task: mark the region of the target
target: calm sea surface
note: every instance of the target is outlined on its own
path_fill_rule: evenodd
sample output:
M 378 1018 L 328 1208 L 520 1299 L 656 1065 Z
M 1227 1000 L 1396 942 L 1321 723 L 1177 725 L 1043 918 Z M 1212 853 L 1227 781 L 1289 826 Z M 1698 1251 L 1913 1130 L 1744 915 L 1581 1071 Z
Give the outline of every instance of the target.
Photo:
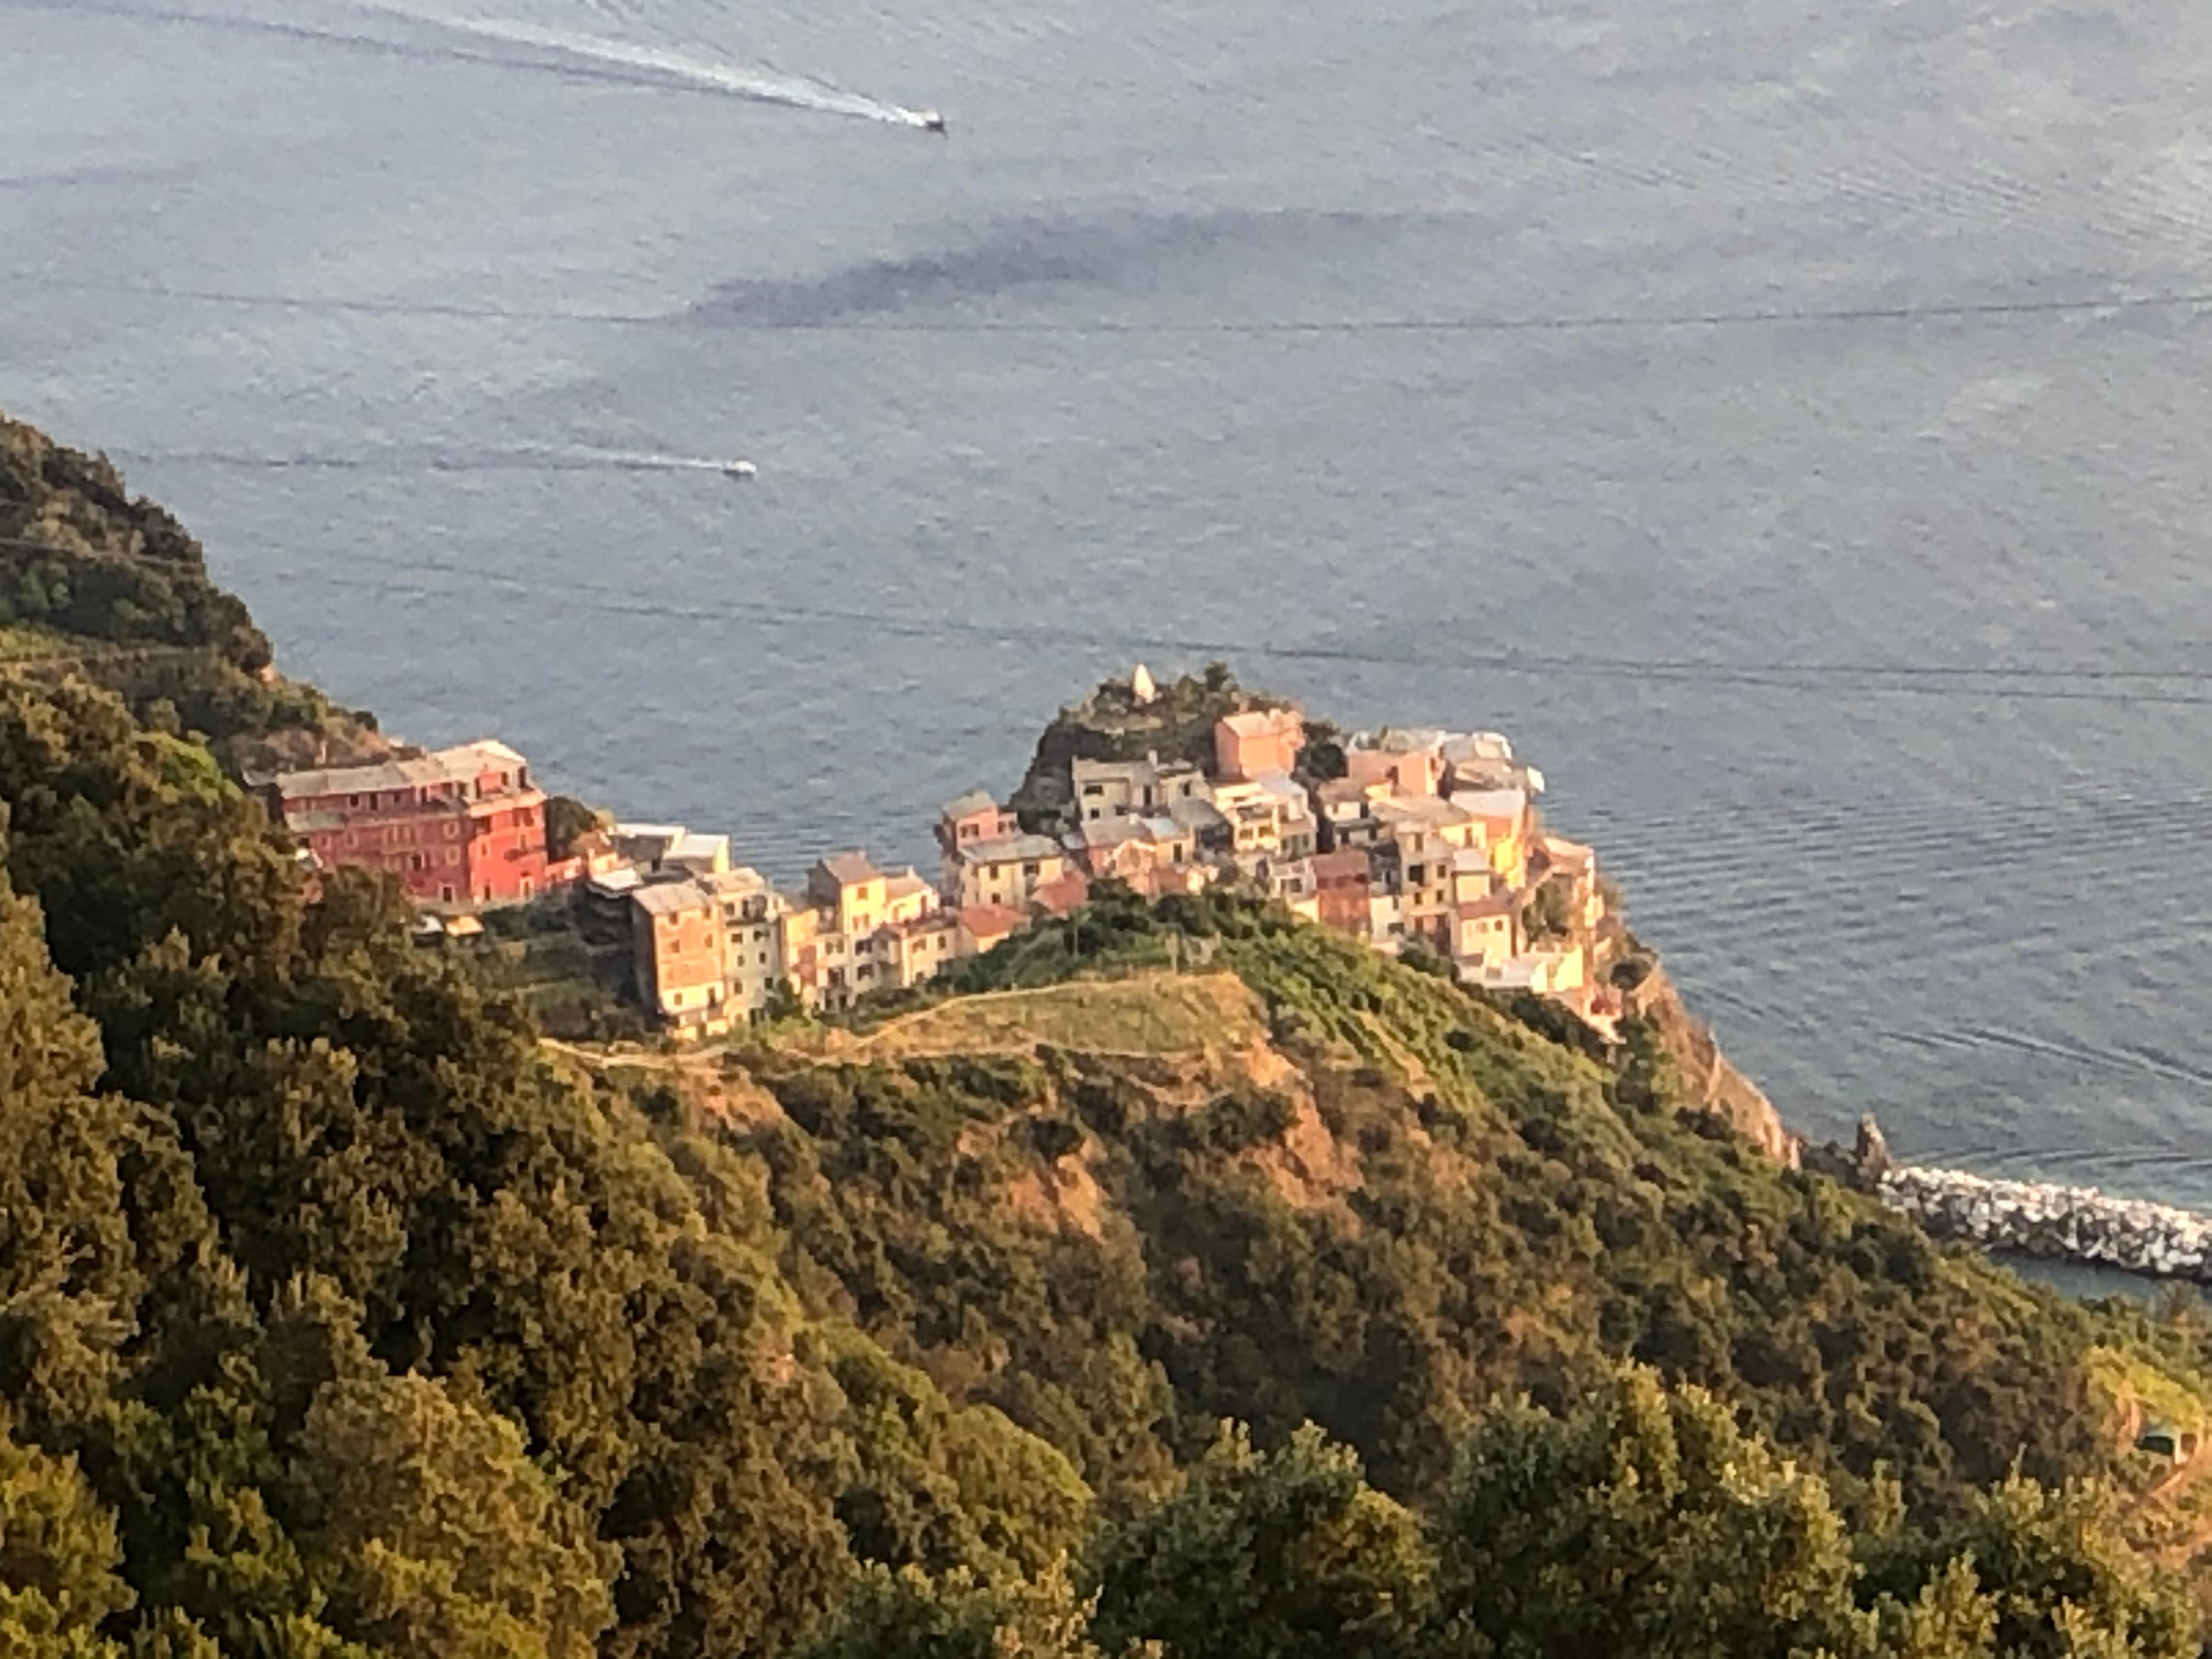
M 2212 984 L 2203 947 L 2212 775 L 2212 304 L 2069 305 L 2212 291 L 2212 9 L 2180 0 L 1808 7 L 1776 0 L 1256 5 L 1238 0 L 872 7 L 863 0 L 460 0 L 434 17 L 319 0 L 0 4 L 0 406 L 112 457 L 191 526 L 301 672 L 422 742 L 502 734 L 555 784 L 638 815 L 722 829 L 779 874 L 832 843 L 920 860 L 931 805 L 978 781 L 1010 787 L 1051 708 L 1140 655 L 1162 672 L 1215 655 L 1340 719 L 1498 726 L 1548 771 L 1554 822 L 1594 840 L 1731 1054 L 1816 1133 L 1875 1110 L 1905 1155 L 2212 1204 Z M 763 63 L 950 118 L 951 138 L 734 95 Z M 761 471 L 740 484 L 705 464 L 741 454 Z

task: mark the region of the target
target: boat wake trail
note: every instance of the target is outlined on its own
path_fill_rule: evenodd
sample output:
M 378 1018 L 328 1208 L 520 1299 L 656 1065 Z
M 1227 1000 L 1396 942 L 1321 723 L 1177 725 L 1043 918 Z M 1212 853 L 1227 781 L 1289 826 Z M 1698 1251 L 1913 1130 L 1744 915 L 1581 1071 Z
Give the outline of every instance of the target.
M 322 453 L 264 454 L 219 451 L 111 452 L 132 462 L 202 465 L 253 471 L 333 471 L 373 472 L 473 473 L 500 471 L 677 472 L 729 473 L 742 464 L 730 459 L 660 452 L 603 449 L 580 446 L 496 451 L 421 452 L 403 450 L 367 454 Z
M 929 125 L 928 113 L 842 89 L 813 77 L 791 75 L 765 66 L 725 63 L 576 31 L 512 20 L 448 15 L 380 0 L 365 0 L 375 10 L 486 40 L 531 47 L 641 73 L 639 79 L 653 83 L 673 82 L 742 98 L 915 128 Z

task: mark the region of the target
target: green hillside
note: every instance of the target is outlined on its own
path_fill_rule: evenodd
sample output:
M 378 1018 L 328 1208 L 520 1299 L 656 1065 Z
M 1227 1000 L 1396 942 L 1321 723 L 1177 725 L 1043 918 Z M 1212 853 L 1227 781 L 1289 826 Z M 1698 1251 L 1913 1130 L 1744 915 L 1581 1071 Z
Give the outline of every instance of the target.
M 1231 896 L 1144 903 L 1117 891 L 973 964 L 951 994 L 857 1031 L 797 1030 L 730 1054 L 605 1060 L 543 1041 L 525 1006 L 458 956 L 416 949 L 390 887 L 339 871 L 311 892 L 289 850 L 198 744 L 149 726 L 112 691 L 64 672 L 0 682 L 0 1655 L 99 1659 L 854 1656 L 1759 1656 L 1880 1659 L 2198 1654 L 2201 1521 L 2193 1478 L 2132 1453 L 2132 1425 L 2211 1398 L 2204 1326 L 2035 1291 L 1826 1182 L 1765 1162 L 1718 1120 L 1685 1108 L 1648 1032 L 1609 1061 L 1565 1047 L 1451 982 Z
M 163 730 L 195 732 L 238 764 L 262 763 L 283 757 L 367 755 L 384 749 L 369 716 L 334 708 L 319 692 L 276 674 L 270 644 L 240 600 L 210 580 L 201 546 L 166 509 L 130 493 L 106 459 L 72 450 L 0 412 L 0 672 L 50 682 L 58 673 L 81 673 L 119 692 L 140 715 Z

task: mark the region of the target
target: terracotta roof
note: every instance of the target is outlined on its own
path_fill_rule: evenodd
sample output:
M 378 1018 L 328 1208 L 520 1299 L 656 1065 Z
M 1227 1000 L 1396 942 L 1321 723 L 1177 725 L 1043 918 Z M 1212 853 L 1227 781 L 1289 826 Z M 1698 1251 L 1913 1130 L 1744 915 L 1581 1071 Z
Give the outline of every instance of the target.
M 962 795 L 946 803 L 941 811 L 945 818 L 964 817 L 976 813 L 998 811 L 998 802 L 987 791 L 976 790 Z
M 1033 903 L 1052 914 L 1064 914 L 1079 907 L 1087 900 L 1090 882 L 1080 871 L 1071 871 L 1060 878 L 1041 884 L 1031 896 Z
M 998 939 L 1020 930 L 1028 920 L 1021 912 L 1004 905 L 984 904 L 963 908 L 958 913 L 960 925 L 969 933 L 980 939 Z

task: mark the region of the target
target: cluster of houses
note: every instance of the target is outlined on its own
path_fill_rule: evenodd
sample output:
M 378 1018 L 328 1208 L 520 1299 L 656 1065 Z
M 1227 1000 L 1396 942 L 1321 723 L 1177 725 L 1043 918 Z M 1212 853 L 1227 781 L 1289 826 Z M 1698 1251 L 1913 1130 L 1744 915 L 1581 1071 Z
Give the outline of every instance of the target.
M 1594 963 L 1619 923 L 1609 916 L 1591 848 L 1544 833 L 1533 803 L 1543 782 L 1498 734 L 1394 729 L 1356 736 L 1343 745 L 1343 776 L 1310 784 L 1298 772 L 1307 734 L 1295 708 L 1234 712 L 1215 724 L 1209 759 L 1071 760 L 1059 834 L 1025 832 L 1009 807 L 981 792 L 947 803 L 934 829 L 941 862 L 933 879 L 847 851 L 818 860 L 799 890 L 781 892 L 753 869 L 732 866 L 728 838 L 673 825 L 617 824 L 556 861 L 546 855 L 545 803 L 520 755 L 493 742 L 368 767 L 278 775 L 258 781 L 274 812 L 319 861 L 366 865 L 394 873 L 426 914 L 451 916 L 568 887 L 603 937 L 628 932 L 641 997 L 665 1024 L 678 1033 L 707 1036 L 788 1010 L 838 1010 L 872 993 L 915 987 L 1034 923 L 1081 906 L 1093 882 L 1112 879 L 1152 897 L 1226 881 L 1279 900 L 1296 914 L 1394 953 L 1416 944 L 1450 961 L 1467 981 L 1552 997 L 1603 1028 L 1620 1010 Z

